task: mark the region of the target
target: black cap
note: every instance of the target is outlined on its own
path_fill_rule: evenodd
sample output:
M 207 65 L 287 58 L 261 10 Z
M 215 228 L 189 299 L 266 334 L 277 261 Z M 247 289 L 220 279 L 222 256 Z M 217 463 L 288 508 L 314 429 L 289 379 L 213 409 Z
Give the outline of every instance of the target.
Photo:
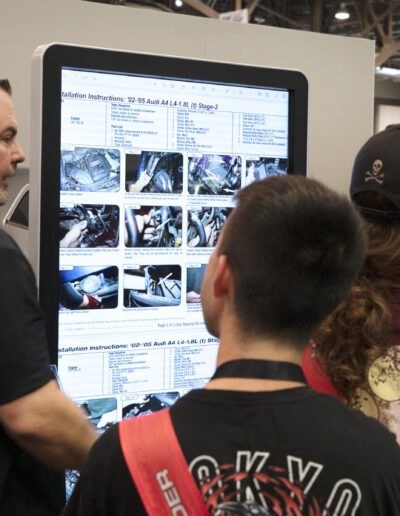
M 384 130 L 372 136 L 363 146 L 358 153 L 354 163 L 350 188 L 350 194 L 353 201 L 355 195 L 361 192 L 374 192 L 385 197 L 394 203 L 399 209 L 389 211 L 358 207 L 362 215 L 367 219 L 384 222 L 396 222 L 400 223 L 400 124 L 394 124 L 389 126 Z

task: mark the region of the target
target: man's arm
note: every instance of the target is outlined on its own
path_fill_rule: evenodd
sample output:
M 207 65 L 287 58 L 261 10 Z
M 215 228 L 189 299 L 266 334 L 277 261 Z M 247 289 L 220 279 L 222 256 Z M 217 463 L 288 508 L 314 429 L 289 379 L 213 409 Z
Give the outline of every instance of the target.
M 82 411 L 67 397 L 60 390 L 55 381 L 51 380 L 40 388 L 11 402 L 0 405 L 0 424 L 15 442 L 38 460 L 50 467 L 60 469 L 67 468 L 80 469 L 91 447 L 98 436 L 92 426 L 85 418 Z

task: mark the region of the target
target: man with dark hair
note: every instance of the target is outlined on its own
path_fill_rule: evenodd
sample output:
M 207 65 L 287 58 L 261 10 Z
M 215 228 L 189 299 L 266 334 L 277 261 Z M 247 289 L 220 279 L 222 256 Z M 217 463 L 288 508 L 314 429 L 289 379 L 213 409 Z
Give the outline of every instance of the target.
M 303 348 L 317 327 L 346 294 L 357 274 L 365 256 L 366 239 L 359 216 L 348 200 L 315 181 L 296 176 L 280 176 L 253 183 L 237 194 L 238 205 L 228 219 L 205 273 L 201 294 L 205 322 L 210 333 L 220 339 L 216 372 L 207 385 L 184 396 L 170 409 L 140 418 L 125 420 L 104 434 L 94 446 L 65 515 L 86 516 L 160 514 L 217 516 L 277 514 L 308 515 L 389 515 L 400 514 L 400 452 L 393 435 L 377 422 L 325 395 L 318 394 L 307 387 L 299 365 Z
M 36 286 L 32 269 L 16 244 L 6 232 L 0 229 L 0 420 L 0 514 L 7 516 L 37 516 L 58 515 L 61 511 L 64 497 L 62 475 L 48 468 L 76 468 L 81 466 L 91 446 L 96 438 L 96 434 L 81 412 L 59 389 L 50 371 L 44 319 L 36 298 Z M 17 125 L 12 105 L 10 83 L 6 80 L 0 80 L 0 206 L 8 200 L 7 179 L 15 175 L 18 164 L 24 161 L 25 156 L 16 139 Z

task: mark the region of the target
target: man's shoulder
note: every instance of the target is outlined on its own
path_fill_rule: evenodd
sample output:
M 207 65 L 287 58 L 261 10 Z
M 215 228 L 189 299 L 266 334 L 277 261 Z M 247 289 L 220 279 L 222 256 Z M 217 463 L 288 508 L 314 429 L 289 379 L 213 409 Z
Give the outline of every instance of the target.
M 348 407 L 343 407 L 347 410 L 349 425 L 349 433 L 353 439 L 360 451 L 365 450 L 368 454 L 368 458 L 377 465 L 381 464 L 384 470 L 386 468 L 387 460 L 390 460 L 389 464 L 397 468 L 398 478 L 400 481 L 400 447 L 397 441 L 396 435 L 381 422 L 373 417 L 366 415 L 359 410 Z
M 337 444 L 342 443 L 344 448 L 351 448 L 356 455 L 357 451 L 361 456 L 367 451 L 370 460 L 376 460 L 385 459 L 391 455 L 394 463 L 400 466 L 400 448 L 396 440 L 396 436 L 383 424 L 373 417 L 366 415 L 360 410 L 347 405 L 330 394 L 319 393 L 309 388 L 311 396 L 303 403 L 304 414 L 316 428 L 324 429 L 326 437 L 330 436 Z
M 9 250 L 15 252 L 19 254 L 21 253 L 21 251 L 17 244 L 14 240 L 4 229 L 0 228 L 0 250 Z
M 338 420 L 343 422 L 345 431 L 351 432 L 352 430 L 365 429 L 365 438 L 375 439 L 380 437 L 384 439 L 390 437 L 390 441 L 395 438 L 394 434 L 387 429 L 388 428 L 375 418 L 367 415 L 360 410 L 347 405 L 328 394 L 315 393 L 316 395 L 316 406 L 322 407 L 321 409 L 333 414 Z
M 120 447 L 119 430 L 119 423 L 117 423 L 101 434 L 101 436 L 97 439 L 92 448 L 91 453 L 94 457 L 96 457 L 105 453 L 112 456 L 116 453 L 123 453 Z
M 229 411 L 233 406 L 237 415 L 243 410 L 247 413 L 253 406 L 258 415 L 273 408 L 280 424 L 287 426 L 293 423 L 297 429 L 298 435 L 303 435 L 305 440 L 317 430 L 321 438 L 327 441 L 335 440 L 347 449 L 352 448 L 362 454 L 367 450 L 374 449 L 376 454 L 393 453 L 397 462 L 400 466 L 400 448 L 397 443 L 395 435 L 377 420 L 364 414 L 359 410 L 349 407 L 330 395 L 318 393 L 310 388 L 302 388 L 282 391 L 259 393 L 248 393 L 240 391 L 214 391 L 203 389 L 191 391 L 176 402 L 172 409 L 174 416 L 182 421 L 186 416 L 202 418 L 204 414 L 211 411 L 219 418 L 225 418 L 225 406 Z
M 23 253 L 18 245 L 12 237 L 4 230 L 0 227 L 0 258 L 2 262 L 6 261 L 9 268 L 12 264 L 15 269 L 21 272 L 26 272 L 30 274 L 32 273 L 32 269 L 26 257 Z

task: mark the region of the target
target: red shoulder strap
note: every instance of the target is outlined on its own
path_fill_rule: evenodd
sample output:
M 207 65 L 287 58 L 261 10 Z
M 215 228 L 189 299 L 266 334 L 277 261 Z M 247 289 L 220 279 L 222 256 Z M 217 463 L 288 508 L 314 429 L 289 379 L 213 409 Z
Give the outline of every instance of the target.
M 133 419 L 124 420 L 119 423 L 119 434 L 122 451 L 130 473 L 146 510 L 150 516 L 205 516 L 209 513 L 192 476 L 178 441 L 171 421 L 169 409 L 164 409 L 153 414 Z
M 343 398 L 335 388 L 326 373 L 322 370 L 317 361 L 313 356 L 312 348 L 309 344 L 305 349 L 302 356 L 302 369 L 307 382 L 307 385 L 318 392 L 332 395 L 340 401 L 344 402 Z

